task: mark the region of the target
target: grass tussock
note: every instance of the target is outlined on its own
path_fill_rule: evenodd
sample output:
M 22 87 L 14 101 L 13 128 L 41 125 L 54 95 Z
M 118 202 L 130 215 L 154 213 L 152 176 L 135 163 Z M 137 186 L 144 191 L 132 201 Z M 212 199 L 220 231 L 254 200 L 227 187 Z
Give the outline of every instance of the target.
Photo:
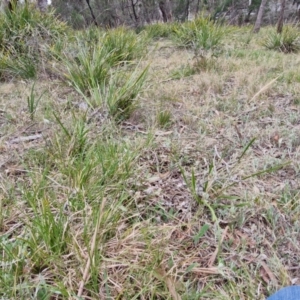
M 124 27 L 118 27 L 120 28 L 108 30 L 101 39 L 102 43 L 102 47 L 104 47 L 108 53 L 113 52 L 118 61 L 124 62 L 129 61 L 142 57 L 145 53 L 145 47 L 147 44 L 147 37 L 142 34 L 136 34 L 134 31 Z
M 137 36 L 133 33 L 128 33 L 127 40 L 126 38 L 122 39 L 120 35 L 125 35 L 123 31 L 120 32 L 109 31 L 102 36 L 99 36 L 99 40 L 94 43 L 87 42 L 83 42 L 79 39 L 72 45 L 72 49 L 67 49 L 62 58 L 62 60 L 67 67 L 68 72 L 65 76 L 68 81 L 79 91 L 86 94 L 89 90 L 97 87 L 103 84 L 107 79 L 112 69 L 120 65 L 127 63 L 143 55 L 141 45 L 137 45 Z M 116 37 L 113 40 L 114 33 Z
M 191 22 L 187 22 L 183 24 L 174 30 L 173 36 L 174 40 L 180 47 L 184 47 L 191 48 L 199 50 L 213 50 L 220 45 L 222 39 L 226 33 L 226 27 L 212 21 L 208 18 L 204 17 L 200 17 Z
M 107 52 L 100 42 L 91 46 L 90 44 L 86 43 L 83 44 L 81 41 L 77 41 L 74 48 L 77 48 L 76 57 L 74 53 L 69 57 L 69 52 L 65 53 L 63 60 L 67 68 L 67 73 L 65 76 L 66 80 L 77 90 L 84 94 L 88 94 L 90 89 L 96 88 L 100 85 L 105 82 L 108 77 L 109 73 L 111 67 L 115 67 L 118 61 L 118 57 L 115 57 L 113 53 Z
M 140 58 L 144 55 L 145 51 L 146 40 L 144 36 L 135 34 L 135 33 L 122 27 L 117 29 L 109 30 L 104 33 L 98 32 L 99 40 L 94 40 L 94 43 L 88 42 L 83 42 L 78 38 L 74 46 L 72 44 L 72 50 L 77 49 L 77 52 L 73 51 L 66 51 L 61 60 L 65 64 L 67 71 L 65 78 L 76 91 L 84 97 L 88 105 L 94 107 L 101 106 L 105 107 L 112 118 L 118 122 L 128 119 L 137 106 L 136 98 L 141 91 L 146 79 L 147 67 L 142 71 L 126 71 L 132 69 L 132 60 Z
M 47 48 L 53 44 L 58 39 L 66 34 L 67 26 L 56 18 L 53 12 L 46 15 L 42 15 L 30 5 L 19 6 L 12 12 L 8 11 L 1 13 L 0 20 L 0 73 L 2 80 L 18 77 L 28 79 L 36 77 L 39 68 L 42 63 L 48 56 L 48 52 Z
M 270 50 L 274 50 L 286 53 L 298 52 L 300 49 L 299 30 L 296 26 L 286 25 L 288 26 L 284 26 L 282 33 L 278 33 L 274 28 L 268 30 L 265 34 L 261 41 L 261 44 L 266 48 Z
M 1 79 L 14 79 L 0 85 L 2 100 L 0 104 L 0 257 L 0 298 L 7 299 L 247 299 L 263 300 L 280 287 L 299 283 L 298 258 L 300 254 L 299 220 L 300 216 L 299 201 L 299 75 L 297 55 L 266 50 L 259 42 L 267 36 L 263 31 L 257 36 L 249 36 L 248 29 L 232 27 L 227 33 L 226 28 L 203 18 L 184 24 L 154 24 L 138 34 L 124 28 L 106 31 L 93 28 L 80 32 L 61 30 L 65 25 L 54 22 L 52 14 L 41 17 L 36 11 L 25 11 L 26 7 L 11 15 L 1 16 L 1 22 L 11 22 L 13 30 L 10 36 L 4 24 L 0 30 L 11 41 L 16 40 L 15 46 L 1 44 Z M 41 42 L 37 52 L 29 52 L 19 36 L 29 41 L 33 38 Z M 6 66 L 14 55 L 18 58 L 9 70 Z
M 154 39 L 165 38 L 170 38 L 176 31 L 180 26 L 178 23 L 169 24 L 163 23 L 155 23 L 157 24 L 153 24 L 138 28 L 138 32 L 141 32 L 145 31 L 147 35 L 150 39 Z

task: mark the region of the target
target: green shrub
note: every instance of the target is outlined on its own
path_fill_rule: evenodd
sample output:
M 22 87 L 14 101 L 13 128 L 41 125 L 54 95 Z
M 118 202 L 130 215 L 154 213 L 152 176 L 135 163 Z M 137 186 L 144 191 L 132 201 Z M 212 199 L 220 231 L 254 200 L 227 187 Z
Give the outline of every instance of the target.
M 193 21 L 184 23 L 180 26 L 174 30 L 173 38 L 177 45 L 183 47 L 192 48 L 196 50 L 212 50 L 219 46 L 223 37 L 227 31 L 227 29 L 224 25 L 222 26 L 212 21 L 208 18 L 200 17 Z
M 300 48 L 299 29 L 294 26 L 285 25 L 283 29 L 282 33 L 277 33 L 276 29 L 274 28 L 269 29 L 263 38 L 261 42 L 261 45 L 270 50 L 274 50 L 286 53 L 297 52 Z

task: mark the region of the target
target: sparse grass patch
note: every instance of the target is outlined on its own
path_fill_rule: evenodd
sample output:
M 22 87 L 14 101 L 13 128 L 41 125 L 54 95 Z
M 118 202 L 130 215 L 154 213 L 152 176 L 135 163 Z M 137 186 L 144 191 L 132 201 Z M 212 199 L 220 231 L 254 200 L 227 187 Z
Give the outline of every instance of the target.
M 175 79 L 179 79 L 193 75 L 197 72 L 196 71 L 189 63 L 188 65 L 184 65 L 179 68 L 175 70 L 171 73 L 171 78 L 177 80 Z
M 300 105 L 300 99 L 299 98 L 295 98 L 293 101 L 294 105 L 298 105 L 296 106 Z
M 32 86 L 31 91 L 29 96 L 27 96 L 27 102 L 28 110 L 30 115 L 30 119 L 33 121 L 35 113 L 37 109 L 37 107 L 44 93 L 41 94 L 38 98 L 36 97 L 34 89 L 35 83 Z
M 215 68 L 216 64 L 216 57 L 215 57 L 211 54 L 198 54 L 196 53 L 194 58 L 193 59 L 193 68 L 195 73 L 199 73 L 202 71 L 207 71 L 212 70 Z

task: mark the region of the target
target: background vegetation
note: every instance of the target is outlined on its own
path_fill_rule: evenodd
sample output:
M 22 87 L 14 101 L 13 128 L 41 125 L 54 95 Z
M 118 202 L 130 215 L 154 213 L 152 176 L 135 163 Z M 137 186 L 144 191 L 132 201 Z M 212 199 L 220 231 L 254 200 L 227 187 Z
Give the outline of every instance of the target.
M 266 0 L 262 1 L 258 0 L 215 0 L 211 1 L 205 0 L 162 0 L 158 1 L 152 0 L 91 0 L 87 1 L 77 0 L 67 1 L 53 0 L 52 4 L 61 18 L 76 28 L 83 28 L 90 24 L 94 23 L 99 26 L 110 27 L 121 25 L 127 25 L 137 27 L 158 22 L 159 21 L 168 22 L 173 21 L 182 22 L 193 19 L 197 16 L 202 15 L 210 16 L 214 20 L 224 20 L 232 25 L 242 25 L 254 23 L 260 6 L 262 2 L 265 7 L 263 17 L 263 24 L 275 24 L 281 11 L 281 7 L 285 7 L 284 19 L 291 21 L 297 21 L 299 16 L 298 5 L 299 1 L 289 0 Z

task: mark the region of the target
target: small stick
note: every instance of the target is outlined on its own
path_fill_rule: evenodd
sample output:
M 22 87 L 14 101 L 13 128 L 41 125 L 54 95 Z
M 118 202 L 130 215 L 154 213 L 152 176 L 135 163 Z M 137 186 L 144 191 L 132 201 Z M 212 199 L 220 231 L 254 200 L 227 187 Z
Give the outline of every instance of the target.
M 23 142 L 28 142 L 33 141 L 39 139 L 43 137 L 42 134 L 34 134 L 36 135 L 32 135 L 23 137 L 19 137 L 15 138 L 8 142 L 11 144 L 13 144 Z

